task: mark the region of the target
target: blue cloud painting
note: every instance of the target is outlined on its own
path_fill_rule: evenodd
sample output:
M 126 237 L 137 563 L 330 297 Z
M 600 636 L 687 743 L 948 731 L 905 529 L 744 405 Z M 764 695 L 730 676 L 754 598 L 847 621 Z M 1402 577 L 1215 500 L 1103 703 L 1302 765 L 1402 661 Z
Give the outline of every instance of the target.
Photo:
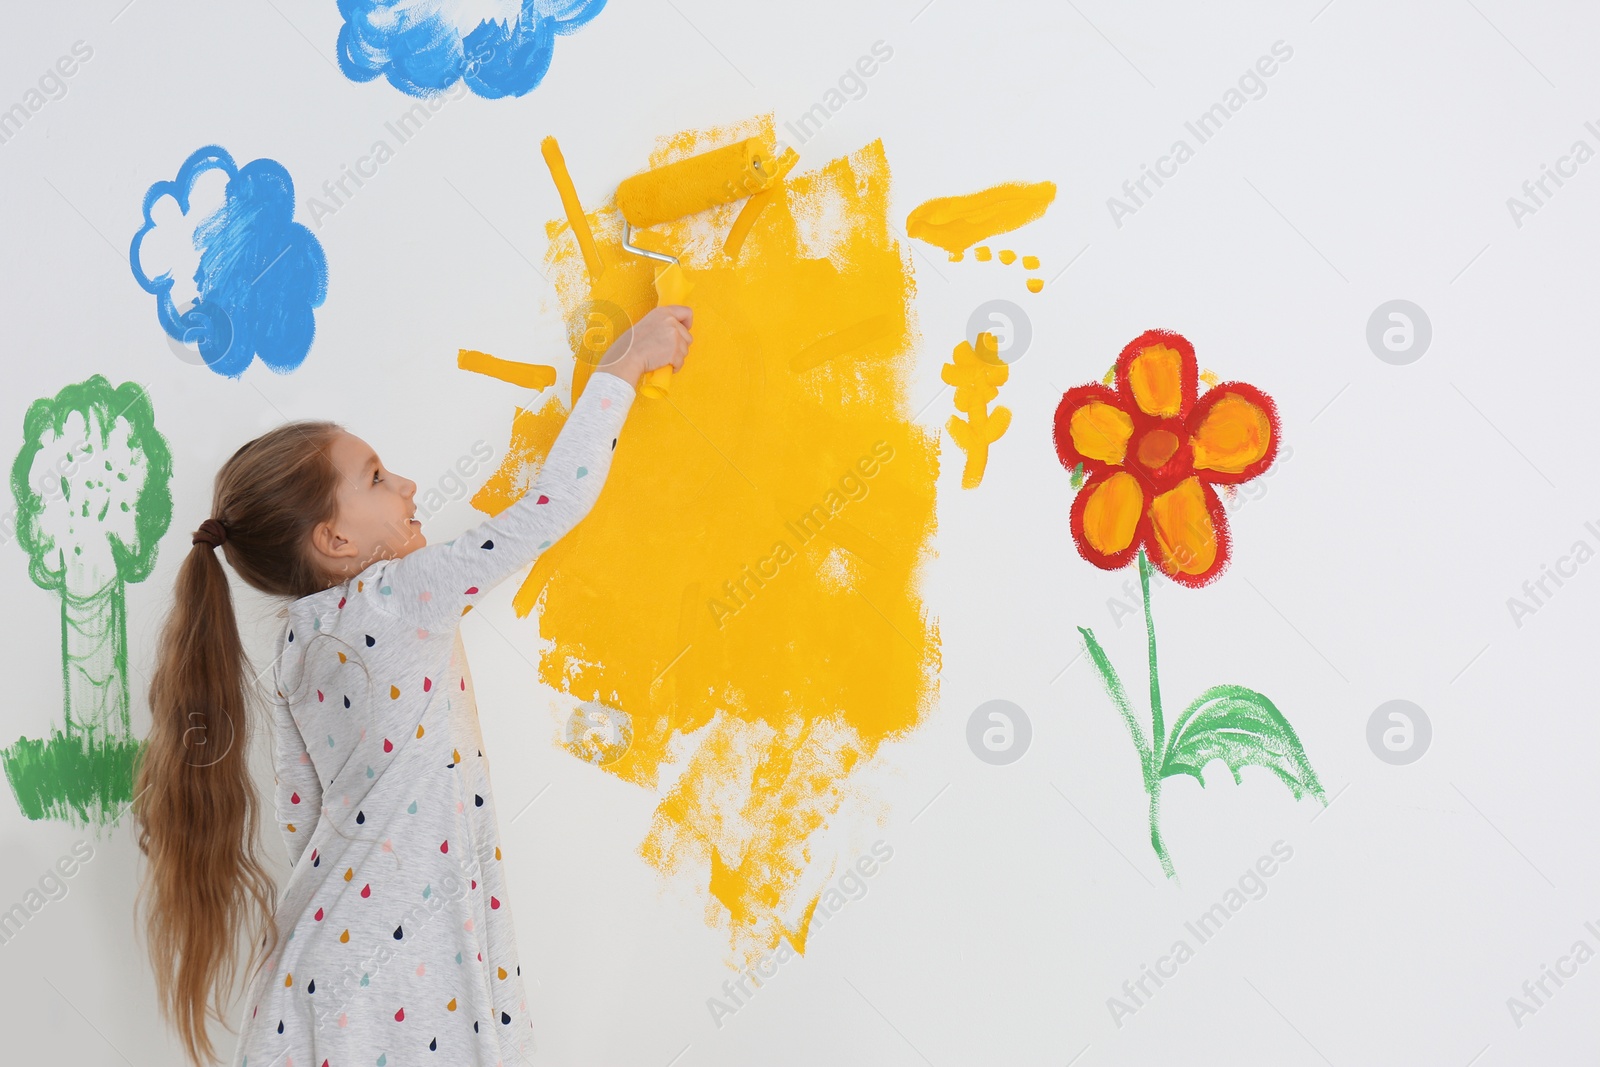
M 336 50 L 342 71 L 353 81 L 364 82 L 383 76 L 400 91 L 419 97 L 433 96 L 462 80 L 481 98 L 522 97 L 540 84 L 550 65 L 556 36 L 576 32 L 604 8 L 604 0 L 337 0 L 343 19 Z
M 323 304 L 328 284 L 324 248 L 304 225 L 294 222 L 294 191 L 291 176 L 279 162 L 261 157 L 238 168 L 227 150 L 213 144 L 196 150 L 182 163 L 176 179 L 151 185 L 143 201 L 143 224 L 131 241 L 130 264 L 140 286 L 155 297 L 158 322 L 172 340 L 196 345 L 206 365 L 217 374 L 239 379 L 257 356 L 272 370 L 283 375 L 299 367 L 308 354 L 315 332 L 314 309 Z

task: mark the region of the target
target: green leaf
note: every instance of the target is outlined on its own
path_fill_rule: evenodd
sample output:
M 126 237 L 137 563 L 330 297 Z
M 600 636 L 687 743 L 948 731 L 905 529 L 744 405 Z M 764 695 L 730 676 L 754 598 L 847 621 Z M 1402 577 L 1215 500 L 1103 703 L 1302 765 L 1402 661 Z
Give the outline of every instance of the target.
M 1131 707 L 1118 674 L 1091 629 L 1084 627 L 1077 628 L 1085 640 L 1088 653 L 1100 676 L 1108 694 L 1125 722 L 1137 751 L 1142 772 L 1146 780 L 1147 790 L 1152 782 L 1151 773 L 1154 757 L 1151 746 L 1133 715 Z
M 1070 485 L 1075 490 L 1081 487 L 1085 479 L 1084 465 L 1079 461 L 1074 467 L 1071 472 Z
M 1193 775 L 1204 787 L 1203 768 L 1213 760 L 1224 760 L 1238 785 L 1241 781 L 1239 772 L 1247 765 L 1263 766 L 1278 776 L 1297 799 L 1309 793 L 1326 804 L 1324 789 L 1304 753 L 1303 747 L 1291 724 L 1265 695 L 1241 686 L 1223 684 L 1207 689 L 1177 718 L 1161 769 L 1161 778 L 1184 774 Z

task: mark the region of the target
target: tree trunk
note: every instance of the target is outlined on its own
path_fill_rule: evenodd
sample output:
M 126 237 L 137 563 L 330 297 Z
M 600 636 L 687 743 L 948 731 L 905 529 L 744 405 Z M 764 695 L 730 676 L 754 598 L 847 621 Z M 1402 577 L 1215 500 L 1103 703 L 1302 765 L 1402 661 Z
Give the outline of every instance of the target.
M 62 588 L 62 655 L 65 731 L 69 735 L 86 737 L 91 748 L 107 740 L 127 740 L 131 730 L 127 668 L 125 588 L 119 577 L 88 596 L 77 596 L 67 587 Z

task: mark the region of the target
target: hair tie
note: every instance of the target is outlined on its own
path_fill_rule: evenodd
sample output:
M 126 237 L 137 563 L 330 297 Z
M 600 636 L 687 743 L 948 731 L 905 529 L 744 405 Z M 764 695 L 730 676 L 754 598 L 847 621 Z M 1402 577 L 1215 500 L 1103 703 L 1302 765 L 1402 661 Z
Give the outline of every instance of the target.
M 204 544 L 214 549 L 227 540 L 227 528 L 220 520 L 213 518 L 208 518 L 200 526 L 199 530 L 193 534 L 192 545 Z

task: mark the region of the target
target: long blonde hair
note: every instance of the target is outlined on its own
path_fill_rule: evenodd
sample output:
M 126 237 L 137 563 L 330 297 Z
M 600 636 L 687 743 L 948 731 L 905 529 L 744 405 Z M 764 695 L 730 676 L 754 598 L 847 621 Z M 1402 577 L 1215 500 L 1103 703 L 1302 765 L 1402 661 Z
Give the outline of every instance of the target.
M 221 1020 L 224 1001 L 238 974 L 238 934 L 247 927 L 258 947 L 249 959 L 249 970 L 274 955 L 280 940 L 273 916 L 276 888 L 259 855 L 258 812 L 261 802 L 248 771 L 248 743 L 257 683 L 240 637 L 227 577 L 217 550 L 246 583 L 265 594 L 294 600 L 328 586 L 308 553 L 310 529 L 334 516 L 339 475 L 330 458 L 330 446 L 342 427 L 327 421 L 299 421 L 281 425 L 241 447 L 216 474 L 211 515 L 227 529 L 220 550 L 199 542 L 190 549 L 177 573 L 174 603 L 163 628 L 149 692 L 152 726 L 134 785 L 138 846 L 148 861 L 134 907 L 147 902 L 146 933 L 162 1012 L 179 1036 L 191 1064 L 217 1058 L 207 1031 L 207 1016 Z

